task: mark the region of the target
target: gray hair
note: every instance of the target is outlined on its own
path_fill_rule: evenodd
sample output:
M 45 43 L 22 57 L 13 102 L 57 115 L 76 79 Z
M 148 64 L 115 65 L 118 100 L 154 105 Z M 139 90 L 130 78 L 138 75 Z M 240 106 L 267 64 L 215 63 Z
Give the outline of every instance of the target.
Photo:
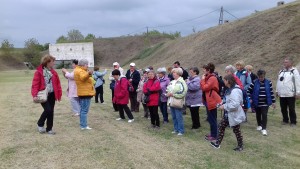
M 174 72 L 180 76 L 182 76 L 183 72 L 182 68 L 173 68 L 172 70 L 172 74 Z
M 84 66 L 89 64 L 87 63 L 89 63 L 87 59 L 80 59 L 78 63 L 78 66 Z
M 230 71 L 228 72 L 235 73 L 236 72 L 236 68 L 232 65 L 229 65 L 225 67 L 225 71 Z
M 166 72 L 167 72 L 165 67 L 160 67 L 162 68 L 158 68 L 157 71 L 159 73 L 166 74 Z

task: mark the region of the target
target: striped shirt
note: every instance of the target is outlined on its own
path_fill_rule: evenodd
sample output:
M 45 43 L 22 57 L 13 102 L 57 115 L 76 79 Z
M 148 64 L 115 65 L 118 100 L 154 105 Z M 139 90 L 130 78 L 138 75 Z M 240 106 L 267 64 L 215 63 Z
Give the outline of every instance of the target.
M 262 82 L 260 81 L 259 97 L 257 98 L 259 98 L 258 103 L 258 107 L 268 106 L 267 103 L 267 99 L 265 87 L 264 81 Z M 254 91 L 253 92 L 254 87 L 254 83 L 252 83 L 249 87 L 247 91 L 248 96 L 251 98 L 252 98 L 252 94 Z M 272 85 L 272 84 L 271 80 L 269 85 L 270 87 L 270 91 L 272 102 L 273 103 L 275 103 L 275 98 Z

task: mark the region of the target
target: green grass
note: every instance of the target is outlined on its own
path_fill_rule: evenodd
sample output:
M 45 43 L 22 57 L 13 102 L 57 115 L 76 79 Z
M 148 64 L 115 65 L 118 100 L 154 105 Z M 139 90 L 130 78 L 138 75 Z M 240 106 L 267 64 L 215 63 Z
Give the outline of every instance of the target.
M 125 121 L 121 122 L 114 120 L 118 117 L 118 113 L 112 111 L 112 106 L 110 102 L 111 96 L 108 83 L 104 86 L 105 90 L 104 100 L 107 104 L 96 104 L 92 101 L 88 118 L 89 126 L 94 129 L 90 131 L 81 131 L 79 127 L 79 118 L 71 116 L 69 101 L 65 94 L 67 81 L 61 77 L 63 89 L 63 98 L 61 102 L 56 102 L 54 124 L 54 130 L 58 133 L 53 136 L 38 133 L 36 129 L 36 123 L 42 111 L 42 106 L 33 103 L 30 93 L 33 71 L 26 71 L 12 71 L 0 72 L 0 87 L 2 91 L 0 97 L 0 105 L 1 109 L 0 116 L 0 168 L 88 168 L 196 168 L 242 168 L 246 169 L 261 168 L 299 168 L 300 148 L 300 127 L 281 126 L 281 116 L 279 104 L 275 110 L 270 109 L 268 119 L 268 136 L 264 138 L 256 129 L 255 114 L 249 113 L 248 118 L 249 122 L 242 125 L 241 129 L 244 140 L 245 148 L 243 152 L 235 152 L 231 149 L 236 146 L 236 140 L 231 128 L 227 128 L 223 142 L 220 149 L 213 149 L 204 139 L 204 135 L 209 132 L 209 124 L 205 121 L 206 115 L 204 108 L 200 110 L 201 128 L 196 131 L 190 131 L 191 119 L 189 112 L 184 118 L 186 132 L 182 138 L 171 134 L 173 127 L 172 122 L 161 126 L 159 131 L 147 129 L 151 122 L 143 117 L 142 108 L 140 113 L 134 113 L 135 122 L 130 124 Z M 300 106 L 298 100 L 297 108 L 298 114 Z

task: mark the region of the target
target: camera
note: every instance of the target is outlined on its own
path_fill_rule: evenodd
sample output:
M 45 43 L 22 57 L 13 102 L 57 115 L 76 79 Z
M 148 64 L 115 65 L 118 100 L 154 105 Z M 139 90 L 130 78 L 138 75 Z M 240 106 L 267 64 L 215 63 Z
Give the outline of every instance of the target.
M 223 103 L 219 103 L 215 106 L 218 108 L 223 105 L 221 104 Z
M 284 80 L 284 77 L 282 75 L 279 80 L 282 81 Z

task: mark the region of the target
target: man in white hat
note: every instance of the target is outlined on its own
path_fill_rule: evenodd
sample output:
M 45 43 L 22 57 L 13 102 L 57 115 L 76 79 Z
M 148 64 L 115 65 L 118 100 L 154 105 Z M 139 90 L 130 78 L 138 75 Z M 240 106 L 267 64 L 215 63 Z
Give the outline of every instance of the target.
M 136 67 L 135 63 L 130 63 L 130 69 L 127 71 L 126 76 L 126 77 L 131 84 L 133 88 L 134 89 L 129 89 L 129 95 L 131 106 L 131 111 L 138 112 L 139 112 L 139 103 L 137 101 L 137 93 L 136 91 L 138 87 L 138 85 L 140 81 L 140 73 L 136 70 L 135 66 Z
M 111 73 L 110 72 L 109 80 L 111 81 L 110 86 L 110 88 L 112 92 L 112 100 L 114 96 L 114 92 L 115 80 Z M 118 69 L 120 72 L 122 77 L 123 75 L 124 77 L 124 72 L 123 68 L 121 68 L 118 62 L 114 62 L 113 65 L 113 70 Z M 119 111 L 118 110 L 117 105 L 113 103 L 113 107 L 115 112 Z

